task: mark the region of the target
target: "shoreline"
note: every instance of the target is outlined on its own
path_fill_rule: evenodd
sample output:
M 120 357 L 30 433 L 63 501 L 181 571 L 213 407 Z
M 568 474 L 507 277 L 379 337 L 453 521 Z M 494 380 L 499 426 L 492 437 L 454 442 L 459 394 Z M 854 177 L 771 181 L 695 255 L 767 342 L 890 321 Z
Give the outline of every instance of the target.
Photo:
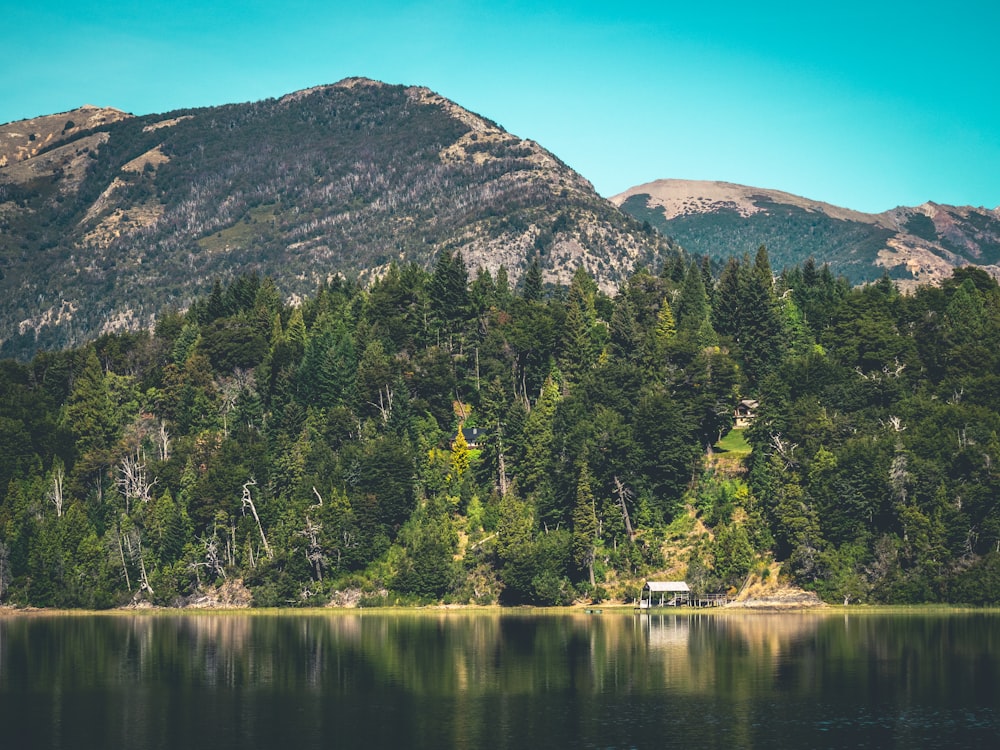
M 195 617 L 212 616 L 299 616 L 390 615 L 461 616 L 465 615 L 536 616 L 580 615 L 590 617 L 631 615 L 636 616 L 722 616 L 813 615 L 821 616 L 878 615 L 906 615 L 999 614 L 1000 606 L 980 607 L 931 603 L 908 605 L 874 605 L 868 604 L 846 605 L 798 606 L 790 604 L 763 603 L 752 606 L 729 606 L 704 608 L 682 607 L 661 607 L 642 611 L 632 605 L 620 604 L 598 605 L 571 605 L 562 607 L 451 605 L 352 607 L 255 608 L 251 607 L 184 608 L 164 607 L 121 607 L 102 610 L 72 609 L 56 609 L 0 605 L 0 620 L 43 617 L 107 617 L 140 616 L 144 617 L 175 616 Z

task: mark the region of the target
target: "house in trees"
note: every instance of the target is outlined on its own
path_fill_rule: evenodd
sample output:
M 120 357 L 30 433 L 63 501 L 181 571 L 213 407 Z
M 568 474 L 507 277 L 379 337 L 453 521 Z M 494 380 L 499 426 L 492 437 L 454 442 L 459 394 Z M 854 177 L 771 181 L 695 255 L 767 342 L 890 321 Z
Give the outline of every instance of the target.
M 734 411 L 735 429 L 743 429 L 749 426 L 755 418 L 759 402 L 753 399 L 744 399 L 739 402 Z
M 480 428 L 476 427 L 464 428 L 460 430 L 467 444 L 468 449 L 475 450 L 481 449 L 486 438 L 486 432 Z M 452 436 L 452 444 L 457 439 L 458 433 Z

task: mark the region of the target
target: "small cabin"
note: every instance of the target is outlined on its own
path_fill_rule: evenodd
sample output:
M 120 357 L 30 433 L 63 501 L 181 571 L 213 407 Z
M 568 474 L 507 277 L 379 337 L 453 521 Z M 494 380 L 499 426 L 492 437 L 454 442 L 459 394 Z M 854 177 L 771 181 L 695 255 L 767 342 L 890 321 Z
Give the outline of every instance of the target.
M 749 426 L 756 416 L 756 411 L 759 406 L 759 401 L 752 399 L 744 399 L 739 402 L 734 411 L 735 429 L 743 429 Z
M 647 581 L 641 592 L 639 604 L 639 609 L 648 609 L 654 607 L 679 606 L 687 606 L 691 604 L 691 593 L 688 584 L 683 581 Z

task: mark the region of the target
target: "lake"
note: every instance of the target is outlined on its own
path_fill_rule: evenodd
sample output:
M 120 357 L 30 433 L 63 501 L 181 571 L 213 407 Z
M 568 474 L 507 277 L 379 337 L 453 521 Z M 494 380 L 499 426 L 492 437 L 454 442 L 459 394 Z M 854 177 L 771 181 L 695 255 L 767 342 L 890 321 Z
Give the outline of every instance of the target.
M 750 613 L 725 612 L 674 614 L 424 611 L 409 613 L 354 610 L 349 612 L 66 615 L 0 615 L 0 748 L 222 749 L 227 748 L 776 748 L 995 748 L 1000 746 L 1000 614 L 987 612 L 898 614 Z

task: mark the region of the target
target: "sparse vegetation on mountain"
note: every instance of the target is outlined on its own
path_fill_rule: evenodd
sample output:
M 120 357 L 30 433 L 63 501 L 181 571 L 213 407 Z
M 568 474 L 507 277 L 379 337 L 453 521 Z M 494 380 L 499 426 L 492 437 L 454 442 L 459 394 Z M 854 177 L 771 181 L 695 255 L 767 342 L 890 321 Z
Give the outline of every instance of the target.
M 272 100 L 138 117 L 69 117 L 45 118 L 44 148 L 26 137 L 44 128 L 34 120 L 3 127 L 25 136 L 24 146 L 0 163 L 0 349 L 5 356 L 29 357 L 35 351 L 82 343 L 104 332 L 148 328 L 167 307 L 185 308 L 213 277 L 229 281 L 250 270 L 273 278 L 282 297 L 303 297 L 338 273 L 370 281 L 394 262 L 429 268 L 441 250 L 462 253 L 469 269 L 505 267 L 513 282 L 536 257 L 545 282 L 567 281 L 575 268 L 584 261 L 607 292 L 640 264 L 654 264 L 669 244 L 600 198 L 586 181 L 537 144 L 526 141 L 424 89 L 351 79 Z

